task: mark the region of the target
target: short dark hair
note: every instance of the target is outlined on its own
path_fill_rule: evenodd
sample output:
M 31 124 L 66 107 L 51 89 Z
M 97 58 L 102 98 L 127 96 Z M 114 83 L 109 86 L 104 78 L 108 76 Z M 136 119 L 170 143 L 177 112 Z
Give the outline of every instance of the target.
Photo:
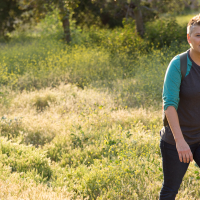
M 198 26 L 200 26 L 200 14 L 199 14 L 195 16 L 191 19 L 190 20 L 187 26 L 187 32 L 190 36 L 191 35 L 193 28 L 193 27 Z

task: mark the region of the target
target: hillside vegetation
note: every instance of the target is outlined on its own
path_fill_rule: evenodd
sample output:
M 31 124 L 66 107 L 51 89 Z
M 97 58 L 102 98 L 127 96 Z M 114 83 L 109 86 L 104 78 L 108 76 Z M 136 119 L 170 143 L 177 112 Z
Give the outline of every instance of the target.
M 127 23 L 125 29 L 120 28 L 112 30 L 93 29 L 81 32 L 78 28 L 74 28 L 72 22 L 73 40 L 71 45 L 66 45 L 61 38 L 61 26 L 56 20 L 55 15 L 50 15 L 33 30 L 24 33 L 18 32 L 13 33 L 11 41 L 0 43 L 0 135 L 0 199 L 96 199 L 100 200 L 113 199 L 135 200 L 148 199 L 158 199 L 163 179 L 159 143 L 159 131 L 162 126 L 161 100 L 163 80 L 166 68 L 170 60 L 177 54 L 190 48 L 186 42 L 180 42 L 184 36 L 183 27 L 177 25 L 173 20 L 162 23 L 161 19 L 155 22 L 157 33 L 171 25 L 180 33 L 163 37 L 164 32 L 157 38 L 153 39 L 153 29 L 149 26 L 149 39 L 141 39 L 134 33 L 134 24 Z M 199 189 L 199 170 L 192 162 L 180 188 L 177 199 L 198 199 L 200 194 Z M 177 38 L 173 41 L 167 40 L 172 36 Z

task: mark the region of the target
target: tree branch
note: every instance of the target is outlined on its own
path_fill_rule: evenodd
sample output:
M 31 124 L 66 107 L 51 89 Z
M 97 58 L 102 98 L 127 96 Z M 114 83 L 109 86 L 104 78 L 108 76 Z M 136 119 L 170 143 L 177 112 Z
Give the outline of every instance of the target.
M 153 12 L 154 11 L 159 11 L 157 9 L 153 9 L 146 6 L 141 6 L 141 8 L 144 8 L 148 10 Z

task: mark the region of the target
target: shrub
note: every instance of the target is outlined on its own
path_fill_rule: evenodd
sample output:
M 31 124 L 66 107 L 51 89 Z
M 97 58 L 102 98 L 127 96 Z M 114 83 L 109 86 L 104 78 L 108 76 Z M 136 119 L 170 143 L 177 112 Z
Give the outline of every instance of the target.
M 169 17 L 165 17 L 152 21 L 146 23 L 145 32 L 145 40 L 147 40 L 149 44 L 155 46 L 153 47 L 160 48 L 166 46 L 164 45 L 170 46 L 172 42 L 177 41 L 178 43 L 182 43 L 182 41 L 186 41 L 186 35 L 187 31 L 186 30 L 186 26 L 182 26 L 178 24 L 175 18 Z
M 15 138 L 19 136 L 21 131 L 23 130 L 21 122 L 21 118 L 19 118 L 9 119 L 3 116 L 0 120 L 0 132 L 1 136 L 7 137 L 9 139 L 7 140 Z
M 42 150 L 34 148 L 35 147 L 30 146 L 20 145 L 16 143 L 11 143 L 11 141 L 6 141 L 5 139 L 1 138 L 0 139 L 0 151 L 1 157 L 0 161 L 5 165 L 7 165 L 11 167 L 13 172 L 17 171 L 18 172 L 27 172 L 33 170 L 38 174 L 44 179 L 49 179 L 51 176 L 50 160 L 46 157 L 46 155 Z
M 50 103 L 57 101 L 56 100 L 56 96 L 52 94 L 48 93 L 50 94 L 39 95 L 41 96 L 37 95 L 35 96 L 33 100 L 33 104 L 36 108 L 37 110 L 42 111 L 47 107 L 49 107 Z

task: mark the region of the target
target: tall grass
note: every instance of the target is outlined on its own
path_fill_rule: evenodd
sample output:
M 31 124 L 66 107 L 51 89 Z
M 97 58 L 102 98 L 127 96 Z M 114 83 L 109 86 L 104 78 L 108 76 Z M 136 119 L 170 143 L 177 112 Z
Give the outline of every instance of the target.
M 16 187 L 19 187 L 20 181 L 24 181 L 23 184 L 28 185 L 30 180 L 33 184 L 41 184 L 45 187 L 49 187 L 48 197 L 54 199 L 51 195 L 51 190 L 55 195 L 59 195 L 59 188 L 65 189 L 71 195 L 71 199 L 144 199 L 157 199 L 162 182 L 162 175 L 161 160 L 159 148 L 159 131 L 161 127 L 161 111 L 155 111 L 152 107 L 147 109 L 123 108 L 117 107 L 115 100 L 115 96 L 110 93 L 87 88 L 83 90 L 73 85 L 62 85 L 53 89 L 49 88 L 38 91 L 34 91 L 30 92 L 26 91 L 14 95 L 11 103 L 9 109 L 1 110 L 1 115 L 5 117 L 0 121 L 1 133 L 5 134 L 0 143 L 1 163 L 10 170 L 6 173 L 4 173 L 4 177 L 10 177 L 18 182 Z M 197 167 L 192 163 L 182 185 L 179 198 L 194 199 L 199 196 L 199 175 Z M 39 97 L 48 102 L 48 106 L 41 111 L 34 105 L 38 103 Z M 27 193 L 26 185 L 18 195 Z M 3 194 L 9 196 L 9 190 L 4 189 Z M 13 141 L 8 141 L 6 133 L 9 133 L 9 137 Z M 186 191 L 190 188 L 193 193 L 189 194 Z M 51 95 L 52 98 L 43 98 Z M 36 189 L 32 190 L 37 194 Z
M 1 86 L 8 86 L 13 89 L 23 90 L 40 89 L 46 87 L 54 87 L 58 85 L 62 82 L 75 84 L 80 88 L 84 89 L 84 87 L 94 87 L 101 90 L 106 88 L 111 92 L 117 94 L 116 98 L 117 100 L 119 95 L 125 103 L 119 102 L 125 106 L 149 106 L 150 104 L 161 101 L 162 85 L 166 68 L 170 60 L 178 53 L 187 50 L 188 46 L 186 43 L 180 44 L 176 42 L 172 43 L 170 47 L 162 48 L 161 50 L 157 50 L 153 47 L 150 49 L 148 54 L 142 54 L 141 51 L 130 53 L 128 47 L 126 47 L 121 51 L 112 53 L 107 49 L 103 47 L 98 47 L 94 45 L 87 47 L 83 45 L 65 46 L 62 42 L 55 39 L 41 38 L 27 42 L 14 44 L 12 42 L 2 48 L 0 56 L 1 61 L 0 66 L 0 82 Z

